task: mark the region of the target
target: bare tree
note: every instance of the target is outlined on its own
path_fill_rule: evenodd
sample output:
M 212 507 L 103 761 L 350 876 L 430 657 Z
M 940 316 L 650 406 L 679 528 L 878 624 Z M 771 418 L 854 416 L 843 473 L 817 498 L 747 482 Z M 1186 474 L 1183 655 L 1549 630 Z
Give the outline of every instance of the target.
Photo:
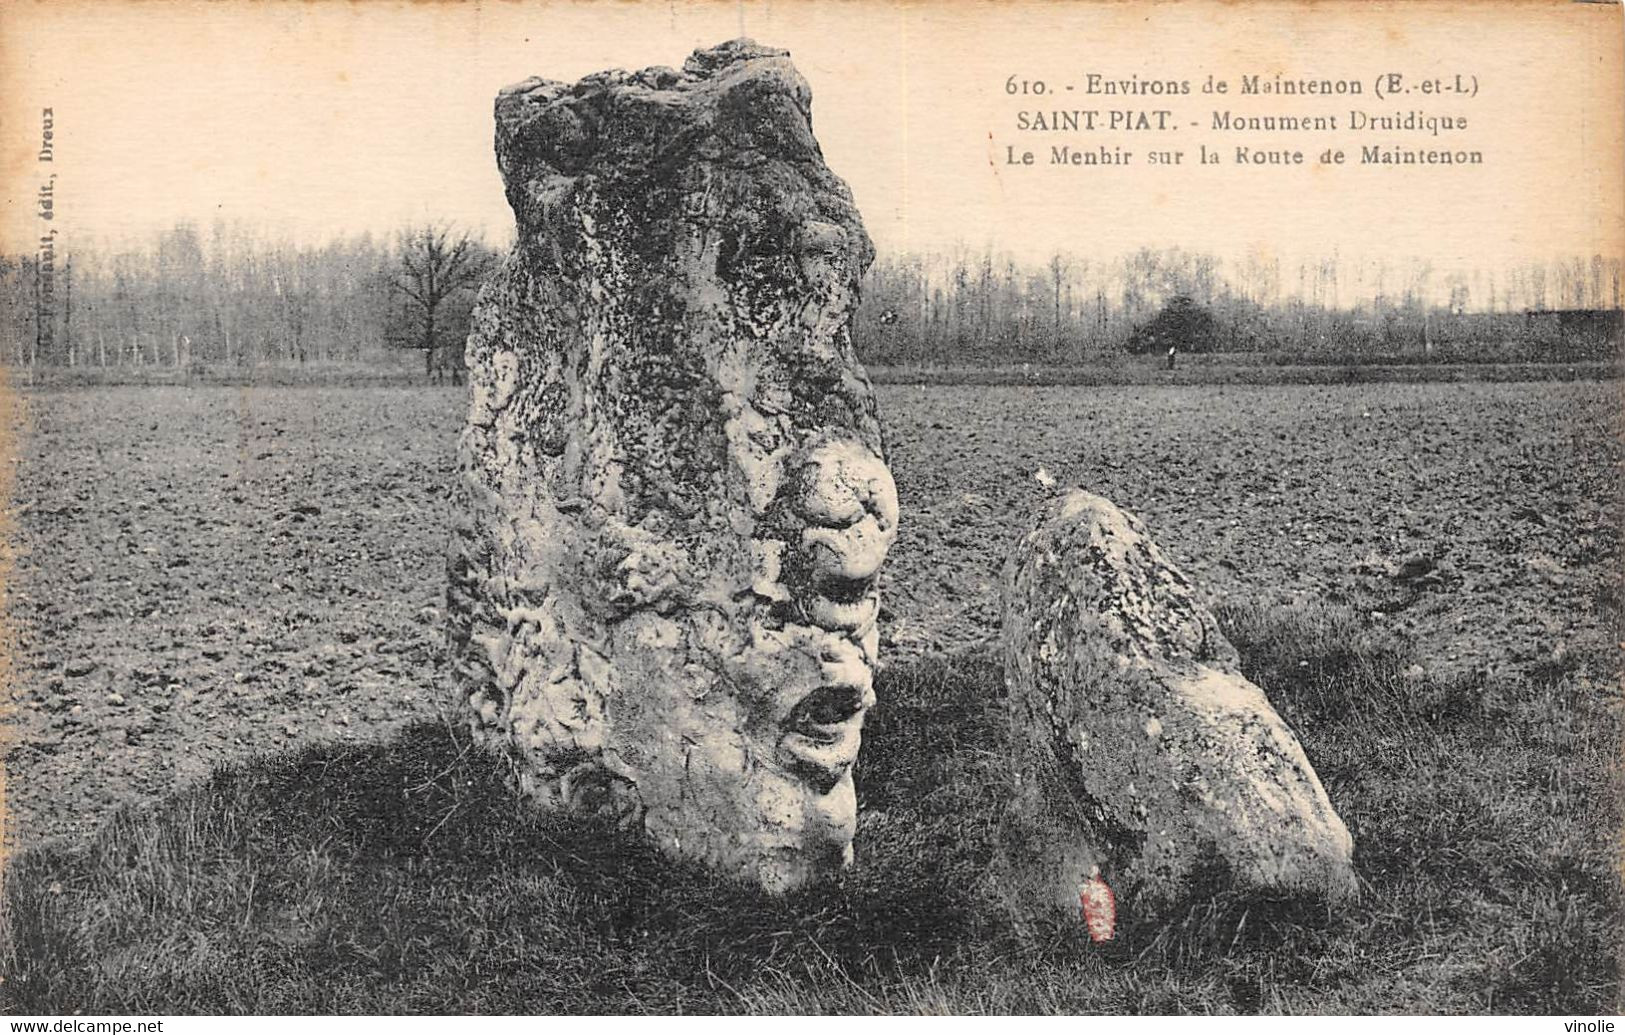
M 1051 287 L 1053 316 L 1051 345 L 1053 350 L 1059 355 L 1062 337 L 1061 322 L 1061 308 L 1062 290 L 1066 285 L 1066 280 L 1070 270 L 1070 264 L 1066 256 L 1058 251 L 1051 255 L 1047 267 Z
M 399 270 L 391 281 L 391 289 L 404 301 L 405 323 L 392 338 L 395 345 L 424 352 L 426 379 L 439 380 L 448 367 L 454 383 L 462 383 L 462 340 L 457 333 L 466 331 L 466 310 L 460 320 L 451 303 L 465 301 L 484 276 L 489 262 L 487 250 L 467 233 L 444 226 L 430 225 L 407 230 L 400 238 Z

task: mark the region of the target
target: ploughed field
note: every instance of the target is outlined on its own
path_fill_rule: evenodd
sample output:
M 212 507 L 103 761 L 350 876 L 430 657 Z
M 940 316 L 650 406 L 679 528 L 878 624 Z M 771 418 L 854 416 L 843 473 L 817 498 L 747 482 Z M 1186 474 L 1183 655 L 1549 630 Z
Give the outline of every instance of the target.
M 20 398 L 9 598 L 11 657 L 6 765 L 11 846 L 89 833 L 123 802 L 153 800 L 241 757 L 324 741 L 375 741 L 445 710 L 442 668 L 443 547 L 462 393 L 438 388 L 126 388 L 26 393 Z M 1002 559 L 1044 489 L 1035 471 L 1102 493 L 1143 518 L 1162 548 L 1221 605 L 1328 605 L 1345 611 L 1375 636 L 1394 632 L 1413 641 L 1414 678 L 1550 679 L 1586 669 L 1601 686 L 1617 663 L 1621 506 L 1617 382 L 1334 386 L 1076 387 L 882 386 L 879 391 L 904 521 L 884 577 L 883 646 L 894 662 L 966 650 L 997 634 Z

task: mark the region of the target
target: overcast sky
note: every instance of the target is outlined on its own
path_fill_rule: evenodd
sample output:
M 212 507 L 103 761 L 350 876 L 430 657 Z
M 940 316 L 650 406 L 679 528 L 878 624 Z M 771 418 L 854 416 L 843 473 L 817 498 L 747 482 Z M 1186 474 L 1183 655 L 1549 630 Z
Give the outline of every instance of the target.
M 1177 245 L 1233 259 L 1251 250 L 1270 256 L 1423 257 L 1441 268 L 1500 267 L 1535 256 L 1620 254 L 1625 196 L 1621 151 L 1621 15 L 1617 5 L 1156 4 L 902 5 L 882 2 L 721 4 L 61 3 L 12 2 L 0 8 L 7 245 L 26 248 L 40 226 L 33 195 L 42 173 L 57 173 L 57 226 L 65 242 L 143 237 L 176 221 L 242 220 L 270 234 L 308 242 L 430 217 L 453 220 L 506 240 L 512 228 L 491 153 L 491 102 L 498 87 L 533 74 L 568 80 L 605 67 L 679 65 L 689 50 L 742 34 L 788 49 L 814 89 L 814 125 L 830 166 L 847 179 L 881 250 L 992 246 L 1034 259 L 1059 249 L 1104 258 L 1144 245 Z M 1260 169 L 1192 166 L 1198 141 L 1235 145 L 1206 125 L 1216 104 L 1247 112 L 1426 111 L 1469 118 L 1471 132 L 1411 142 L 1483 150 L 1483 167 Z M 1323 104 L 1298 98 L 1010 98 L 1008 76 L 1082 85 L 1086 76 L 1235 80 L 1244 74 L 1358 78 L 1366 87 L 1389 69 L 1412 77 L 1476 75 L 1478 96 Z M 1015 168 L 1005 165 L 1007 145 L 1036 150 L 1041 164 L 1060 137 L 1015 130 L 1017 111 L 1062 108 L 1176 108 L 1184 134 L 1071 138 L 1144 150 L 1154 141 L 1188 150 L 1180 168 Z M 1403 141 L 1394 134 L 1309 135 L 1254 142 L 1318 152 L 1326 142 Z M 40 108 L 54 109 L 54 162 L 38 164 Z

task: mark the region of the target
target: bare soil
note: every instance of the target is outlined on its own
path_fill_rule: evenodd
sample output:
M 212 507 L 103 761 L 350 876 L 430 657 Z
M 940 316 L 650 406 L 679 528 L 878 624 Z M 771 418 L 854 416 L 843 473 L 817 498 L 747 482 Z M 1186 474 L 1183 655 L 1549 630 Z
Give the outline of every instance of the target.
M 5 737 L 10 846 L 85 835 L 123 802 L 150 801 L 231 761 L 320 741 L 378 741 L 441 710 L 443 551 L 461 391 L 420 388 L 118 387 L 24 393 L 6 595 L 11 669 Z M 1344 605 L 1376 626 L 1412 638 L 1428 674 L 1539 680 L 1583 668 L 1600 678 L 1619 668 L 1621 437 L 1618 382 L 1318 386 L 884 387 L 879 391 L 904 512 L 903 531 L 885 575 L 884 637 L 893 660 L 961 651 L 996 633 L 1002 557 L 1045 488 L 1036 472 L 1104 494 L 1143 518 L 1163 548 L 1218 600 Z

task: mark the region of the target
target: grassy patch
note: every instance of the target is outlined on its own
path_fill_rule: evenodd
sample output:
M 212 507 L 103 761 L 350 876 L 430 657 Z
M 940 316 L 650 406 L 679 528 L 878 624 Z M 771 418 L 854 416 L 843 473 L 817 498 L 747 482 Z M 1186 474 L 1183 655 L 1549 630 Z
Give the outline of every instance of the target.
M 528 814 L 503 791 L 499 772 L 456 730 L 425 723 L 379 746 L 319 747 L 226 770 L 149 811 L 120 813 L 89 845 L 33 851 L 10 864 L 0 922 L 0 1009 L 15 1013 L 250 1012 L 1104 1012 L 1407 1011 L 1578 1013 L 1617 1010 L 1620 898 L 1605 832 L 1616 828 L 1609 768 L 1619 739 L 1616 706 L 1579 672 L 1516 687 L 1434 682 L 1412 668 L 1404 649 L 1343 612 L 1228 609 L 1223 617 L 1253 673 L 1294 723 L 1357 839 L 1363 901 L 1341 911 L 1253 899 L 1209 898 L 1100 951 L 1074 927 L 1014 928 L 1000 915 L 989 876 L 1001 821 L 1007 731 L 999 671 L 985 656 L 938 658 L 884 672 L 859 771 L 859 863 L 839 880 L 780 900 L 661 859 L 619 832 Z

